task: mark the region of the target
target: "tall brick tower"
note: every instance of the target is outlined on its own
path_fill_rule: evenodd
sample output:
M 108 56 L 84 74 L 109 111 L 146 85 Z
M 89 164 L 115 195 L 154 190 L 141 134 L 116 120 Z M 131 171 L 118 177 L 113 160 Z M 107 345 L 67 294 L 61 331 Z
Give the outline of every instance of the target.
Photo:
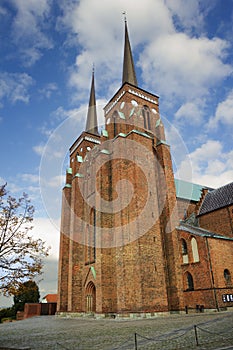
M 67 170 L 66 184 L 63 190 L 59 270 L 58 312 L 77 312 L 114 313 L 118 314 L 127 313 L 164 312 L 183 308 L 182 281 L 180 270 L 178 244 L 175 226 L 178 222 L 176 210 L 176 194 L 169 146 L 166 142 L 163 125 L 159 112 L 159 97 L 138 87 L 126 21 L 125 22 L 125 40 L 122 85 L 104 108 L 105 118 L 105 128 L 99 136 L 97 124 L 94 79 L 93 73 L 86 129 L 70 148 L 70 166 Z

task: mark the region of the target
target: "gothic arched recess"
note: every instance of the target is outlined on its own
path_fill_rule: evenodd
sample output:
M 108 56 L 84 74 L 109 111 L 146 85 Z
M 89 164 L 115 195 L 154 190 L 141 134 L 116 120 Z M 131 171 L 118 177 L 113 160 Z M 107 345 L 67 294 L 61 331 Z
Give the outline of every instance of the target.
M 86 312 L 96 312 L 96 289 L 94 283 L 91 281 L 87 284 L 86 289 L 86 298 L 85 296 L 86 302 Z

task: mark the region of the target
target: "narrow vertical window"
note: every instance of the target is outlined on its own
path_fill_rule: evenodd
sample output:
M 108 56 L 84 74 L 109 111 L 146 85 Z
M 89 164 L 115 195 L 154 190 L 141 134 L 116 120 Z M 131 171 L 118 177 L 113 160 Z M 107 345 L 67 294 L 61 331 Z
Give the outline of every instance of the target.
M 145 129 L 149 129 L 149 130 L 151 129 L 150 116 L 150 111 L 148 107 L 146 106 L 144 106 L 142 110 L 142 114 L 144 122 L 144 127 Z
M 192 275 L 188 272 L 187 273 L 186 277 L 187 279 L 187 290 L 192 291 L 194 290 L 194 284 Z
M 183 263 L 186 264 L 189 262 L 188 259 L 188 253 L 187 244 L 185 240 L 183 238 L 181 241 L 182 255 L 183 259 Z
M 113 117 L 113 122 L 114 126 L 113 124 L 114 128 L 114 138 L 117 134 L 118 132 L 117 128 L 118 130 L 117 126 L 117 122 L 116 117 L 117 119 L 117 114 L 118 113 L 114 112 Z
M 192 236 L 191 243 L 193 258 L 193 262 L 199 262 L 199 256 L 197 242 L 195 238 L 193 237 Z
M 224 272 L 224 278 L 227 285 L 231 284 L 231 275 L 229 270 L 227 269 L 225 269 Z

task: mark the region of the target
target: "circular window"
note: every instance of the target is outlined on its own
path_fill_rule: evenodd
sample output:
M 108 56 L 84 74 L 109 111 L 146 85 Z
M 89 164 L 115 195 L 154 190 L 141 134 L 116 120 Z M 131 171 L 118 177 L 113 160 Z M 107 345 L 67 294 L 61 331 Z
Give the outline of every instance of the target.
M 87 146 L 87 151 L 90 151 L 91 149 L 91 147 L 89 146 Z

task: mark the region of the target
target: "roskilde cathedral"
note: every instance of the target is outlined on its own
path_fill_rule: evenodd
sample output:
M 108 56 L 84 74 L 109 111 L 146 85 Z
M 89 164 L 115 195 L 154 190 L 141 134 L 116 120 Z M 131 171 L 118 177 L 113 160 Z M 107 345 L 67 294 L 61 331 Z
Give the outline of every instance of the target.
M 122 315 L 154 315 L 161 312 L 208 309 L 217 310 L 226 309 L 233 306 L 233 183 L 214 190 L 197 185 L 174 179 L 170 150 L 165 138 L 163 122 L 159 115 L 159 97 L 138 87 L 128 33 L 127 25 L 125 21 L 125 36 L 122 85 L 104 108 L 105 128 L 99 133 L 97 119 L 94 80 L 93 72 L 89 106 L 85 130 L 70 147 L 70 166 L 67 170 L 66 181 L 63 191 L 60 246 L 58 292 L 58 314 L 67 313 L 88 313 Z

